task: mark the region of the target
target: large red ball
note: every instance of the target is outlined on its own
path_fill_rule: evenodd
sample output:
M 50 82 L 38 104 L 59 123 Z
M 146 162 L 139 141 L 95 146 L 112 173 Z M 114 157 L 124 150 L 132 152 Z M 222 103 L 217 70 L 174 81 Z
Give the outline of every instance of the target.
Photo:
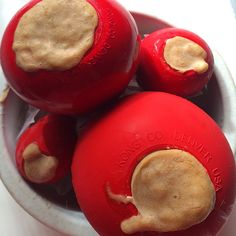
M 126 235 L 121 231 L 120 222 L 138 213 L 133 205 L 118 203 L 109 198 L 106 188 L 108 184 L 114 193 L 126 196 L 131 196 L 131 189 L 130 185 L 133 171 L 142 158 L 154 151 L 164 149 L 177 148 L 191 153 L 206 169 L 216 190 L 216 203 L 214 209 L 205 221 L 186 230 L 172 233 L 165 233 L 164 235 L 183 236 L 216 235 L 226 220 L 231 210 L 235 196 L 235 162 L 229 145 L 221 130 L 209 116 L 196 106 L 185 99 L 169 94 L 154 92 L 143 92 L 126 98 L 105 116 L 96 122 L 82 135 L 77 144 L 72 166 L 73 185 L 81 208 L 92 225 L 101 236 L 117 236 Z M 144 234 L 140 232 L 134 235 L 163 235 L 149 232 Z
M 16 14 L 11 21 L 8 26 L 3 37 L 1 47 L 1 60 L 3 71 L 8 82 L 13 90 L 26 102 L 43 110 L 56 113 L 67 114 L 78 114 L 87 112 L 122 92 L 128 84 L 135 72 L 138 62 L 140 39 L 135 22 L 130 13 L 115 1 L 105 0 L 87 0 L 94 7 L 97 12 L 99 22 L 95 34 L 95 40 L 92 47 L 77 65 L 72 68 L 65 71 L 55 71 L 41 70 L 34 72 L 27 72 L 16 65 L 15 54 L 12 48 L 14 35 L 18 22 L 25 13 L 41 0 L 32 0 Z

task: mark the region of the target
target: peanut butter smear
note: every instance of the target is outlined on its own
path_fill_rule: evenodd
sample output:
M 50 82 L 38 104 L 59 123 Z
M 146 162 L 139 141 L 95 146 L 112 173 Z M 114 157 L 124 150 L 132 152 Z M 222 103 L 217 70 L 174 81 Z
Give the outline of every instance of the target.
M 178 36 L 166 40 L 166 44 L 164 50 L 164 58 L 167 64 L 172 68 L 182 73 L 187 72 L 185 71 L 193 70 L 197 72 L 199 74 L 201 74 L 207 71 L 209 66 L 207 62 L 204 60 L 208 57 L 206 52 L 201 46 L 194 42 L 186 38 Z
M 57 158 L 52 156 L 47 156 L 41 153 L 37 144 L 33 143 L 30 143 L 25 149 L 23 153 L 24 165 L 24 170 L 25 174 L 29 180 L 35 183 L 44 183 L 50 181 L 55 175 L 56 170 L 59 164 Z
M 0 104 L 4 103 L 10 91 L 10 87 L 7 85 L 3 90 L 1 94 L 0 95 Z
M 136 167 L 133 174 L 131 184 L 132 199 L 128 195 L 126 200 L 119 195 L 115 198 L 115 194 L 108 190 L 108 196 L 115 200 L 125 204 L 132 203 L 138 209 L 138 214 L 126 219 L 121 222 L 121 229 L 124 233 L 129 234 L 146 231 L 167 232 L 183 230 L 188 228 L 205 220 L 214 207 L 215 201 L 215 190 L 206 170 L 196 158 L 189 153 L 181 150 L 173 149 L 168 150 L 163 150 L 154 152 L 145 157 Z
M 15 32 L 13 46 L 16 56 L 16 62 L 19 67 L 28 72 L 35 71 L 42 69 L 49 70 L 67 70 L 78 64 L 88 50 L 92 47 L 94 40 L 95 30 L 98 24 L 98 18 L 97 13 L 93 6 L 85 0 L 42 0 L 23 15 L 19 22 Z

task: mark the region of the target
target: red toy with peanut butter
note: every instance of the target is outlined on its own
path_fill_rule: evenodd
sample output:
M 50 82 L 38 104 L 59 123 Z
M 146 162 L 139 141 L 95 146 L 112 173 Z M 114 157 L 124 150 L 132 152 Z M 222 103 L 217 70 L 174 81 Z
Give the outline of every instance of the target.
M 124 90 L 134 75 L 138 64 L 139 48 L 141 40 L 135 23 L 130 13 L 115 1 L 100 0 L 32 0 L 15 15 L 9 24 L 2 39 L 1 52 L 1 61 L 4 74 L 10 86 L 23 100 L 32 105 L 46 111 L 63 114 L 79 114 L 88 112 L 118 95 Z
M 106 236 L 137 235 L 163 235 L 187 236 L 192 235 L 196 236 L 215 235 L 223 225 L 232 207 L 235 196 L 235 165 L 234 158 L 229 145 L 220 129 L 210 117 L 196 106 L 184 99 L 174 95 L 155 92 L 143 92 L 126 98 L 103 118 L 93 124 L 81 137 L 78 141 L 72 165 L 72 175 L 73 185 L 81 208 L 92 225 L 100 235 Z
M 18 169 L 24 178 L 33 183 L 42 184 L 54 183 L 60 180 L 70 173 L 70 171 L 73 153 L 77 137 L 76 132 L 76 119 L 64 116 L 56 115 L 46 115 L 28 128 L 22 133 L 17 143 L 16 152 L 16 161 Z
M 189 31 L 176 28 L 166 28 L 152 33 L 142 40 L 141 49 L 141 62 L 140 64 L 138 80 L 143 87 L 147 90 L 167 92 L 185 97 L 193 96 L 199 94 L 209 81 L 213 72 L 214 59 L 211 50 L 205 41 L 197 35 Z

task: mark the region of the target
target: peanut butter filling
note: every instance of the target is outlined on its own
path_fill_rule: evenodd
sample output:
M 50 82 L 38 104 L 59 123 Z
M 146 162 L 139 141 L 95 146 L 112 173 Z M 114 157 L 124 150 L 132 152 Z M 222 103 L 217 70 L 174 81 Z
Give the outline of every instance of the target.
M 13 46 L 16 56 L 16 62 L 19 67 L 26 71 L 36 71 L 40 69 L 51 70 L 67 70 L 78 64 L 85 54 L 93 46 L 95 32 L 98 22 L 98 18 L 96 10 L 85 0 L 42 0 L 23 15 L 19 22 L 15 32 Z
M 29 180 L 35 183 L 44 183 L 50 181 L 55 176 L 56 170 L 59 164 L 57 158 L 52 156 L 47 156 L 41 153 L 37 144 L 33 143 L 30 143 L 25 149 L 23 153 L 24 165 L 24 170 L 25 174 Z
M 182 73 L 187 72 L 185 71 L 193 70 L 200 74 L 201 74 L 207 71 L 209 66 L 207 62 L 205 60 L 207 56 L 206 52 L 201 46 L 194 42 L 186 38 L 178 36 L 166 40 L 166 44 L 164 50 L 164 58 L 167 64 L 172 68 Z
M 10 91 L 10 87 L 7 85 L 3 90 L 1 94 L 0 95 L 0 105 L 2 102 L 3 104 L 6 99 Z
M 138 214 L 122 221 L 121 228 L 124 233 L 129 234 L 146 231 L 169 232 L 183 230 L 188 228 L 205 220 L 214 207 L 215 201 L 215 190 L 206 170 L 196 158 L 189 153 L 181 150 L 174 149 L 170 150 L 163 150 L 154 152 L 147 156 L 138 164 L 133 173 L 131 185 L 132 197 L 126 196 L 116 195 L 107 189 L 108 196 L 114 200 L 125 204 L 132 203 L 138 209 Z

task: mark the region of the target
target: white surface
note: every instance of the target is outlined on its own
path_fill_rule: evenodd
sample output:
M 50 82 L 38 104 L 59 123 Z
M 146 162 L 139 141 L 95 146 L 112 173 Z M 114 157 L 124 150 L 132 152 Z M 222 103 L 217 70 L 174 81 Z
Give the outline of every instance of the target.
M 197 0 L 199 1 L 179 0 L 118 0 L 129 9 L 153 15 L 170 23 L 178 27 L 188 29 L 198 34 L 202 37 L 221 54 L 228 66 L 236 82 L 236 63 L 234 58 L 236 51 L 236 21 L 235 16 L 230 4 L 231 0 Z M 50 236 L 62 236 L 62 235 L 51 230 L 39 223 L 22 210 L 13 200 L 0 181 L 0 236 L 37 236 L 41 235 Z M 24 0 L 0 0 L 0 39 L 4 28 L 11 17 L 26 1 Z M 236 236 L 234 219 L 236 219 L 236 209 L 235 209 L 228 223 L 223 230 L 220 236 Z M 2 87 L 4 83 L 1 77 L 0 82 L 0 86 Z

